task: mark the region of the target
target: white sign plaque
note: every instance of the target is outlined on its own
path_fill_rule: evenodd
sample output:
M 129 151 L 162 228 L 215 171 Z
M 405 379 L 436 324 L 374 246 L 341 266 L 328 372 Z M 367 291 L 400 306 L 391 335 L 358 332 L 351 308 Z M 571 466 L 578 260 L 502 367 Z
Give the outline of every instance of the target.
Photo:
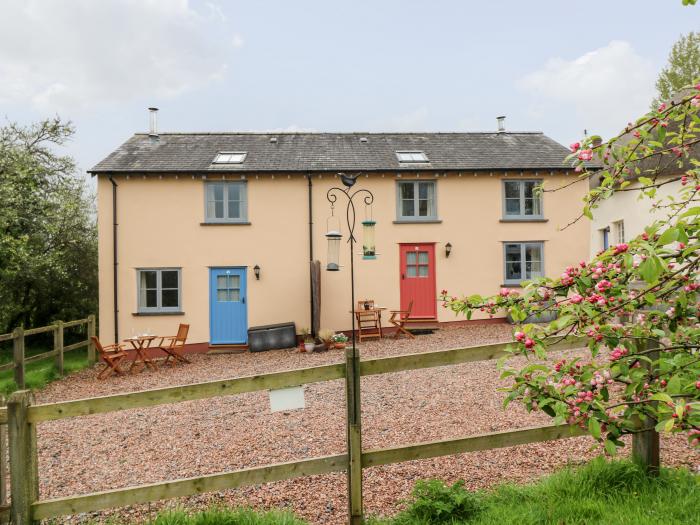
M 305 408 L 304 387 L 301 386 L 270 390 L 269 389 L 270 408 L 272 413 L 273 412 L 285 411 Z

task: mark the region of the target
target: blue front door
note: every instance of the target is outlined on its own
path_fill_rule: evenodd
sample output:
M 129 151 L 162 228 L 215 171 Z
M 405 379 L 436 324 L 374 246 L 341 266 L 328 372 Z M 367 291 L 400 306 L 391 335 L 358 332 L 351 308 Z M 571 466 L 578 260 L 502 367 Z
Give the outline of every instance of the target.
M 210 268 L 210 344 L 247 344 L 246 272 L 246 268 Z

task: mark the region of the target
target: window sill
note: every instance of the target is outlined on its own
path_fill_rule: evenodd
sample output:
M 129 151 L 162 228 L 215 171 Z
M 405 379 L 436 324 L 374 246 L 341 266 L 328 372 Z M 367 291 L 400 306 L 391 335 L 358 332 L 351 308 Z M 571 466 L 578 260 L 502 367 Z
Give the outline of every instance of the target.
M 136 312 L 132 313 L 132 316 L 176 316 L 185 315 L 185 312 L 181 311 L 166 311 L 162 312 Z
M 548 219 L 544 218 L 503 218 L 498 221 L 502 223 L 525 222 L 525 223 L 532 222 L 539 222 L 541 223 L 548 222 Z
M 251 222 L 245 221 L 233 221 L 229 222 L 201 222 L 200 225 L 203 226 L 238 226 L 251 225 Z
M 503 288 L 522 288 L 522 284 L 520 283 L 511 283 L 509 284 L 501 284 L 500 287 Z
M 427 219 L 423 220 L 417 219 L 401 219 L 399 220 L 394 220 L 393 223 L 396 224 L 435 224 L 442 223 L 442 220 L 438 219 Z

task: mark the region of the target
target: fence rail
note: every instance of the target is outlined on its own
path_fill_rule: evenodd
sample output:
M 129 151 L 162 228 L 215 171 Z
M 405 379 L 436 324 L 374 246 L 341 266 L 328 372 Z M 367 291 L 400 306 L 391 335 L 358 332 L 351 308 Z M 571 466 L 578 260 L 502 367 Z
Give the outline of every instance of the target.
M 0 365 L 0 371 L 14 369 L 15 382 L 19 389 L 24 389 L 26 385 L 25 380 L 25 365 L 34 362 L 53 357 L 55 358 L 55 364 L 60 374 L 63 375 L 64 353 L 83 347 L 88 347 L 88 361 L 93 364 L 96 360 L 95 347 L 90 338 L 96 334 L 96 322 L 94 314 L 85 318 L 66 322 L 58 321 L 51 325 L 24 330 L 23 326 L 16 328 L 12 333 L 0 334 L 0 342 L 13 340 L 13 362 Z M 25 349 L 25 337 L 49 332 L 53 333 L 54 344 L 52 350 L 27 357 Z M 65 345 L 65 329 L 83 325 L 87 325 L 87 334 L 86 339 L 69 345 Z
M 573 437 L 585 434 L 579 427 L 565 425 L 551 425 L 488 433 L 372 450 L 362 450 L 360 425 L 351 425 L 348 431 L 348 453 L 255 467 L 194 477 L 50 499 L 40 500 L 38 494 L 38 480 L 36 426 L 39 422 L 194 400 L 342 379 L 354 369 L 359 375 L 368 376 L 493 359 L 506 355 L 506 343 L 413 354 L 361 361 L 357 367 L 348 359 L 343 363 L 173 387 L 47 404 L 32 404 L 31 394 L 26 391 L 15 392 L 10 400 L 8 408 L 0 409 L 0 422 L 9 420 L 12 500 L 12 517 L 15 523 L 32 523 L 43 519 L 159 500 L 282 480 L 294 477 L 357 470 L 395 463 Z M 350 522 L 357 522 L 361 515 L 362 503 L 361 490 L 350 490 Z M 562 349 L 581 348 L 581 340 L 574 339 L 559 342 L 551 348 Z M 349 477 L 350 483 L 361 483 L 361 476 Z

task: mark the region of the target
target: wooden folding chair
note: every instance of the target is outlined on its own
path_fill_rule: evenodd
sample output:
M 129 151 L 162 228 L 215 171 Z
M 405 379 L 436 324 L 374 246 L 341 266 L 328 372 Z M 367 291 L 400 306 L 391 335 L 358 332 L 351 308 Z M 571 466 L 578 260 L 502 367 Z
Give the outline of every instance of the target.
M 99 354 L 105 365 L 104 369 L 97 375 L 98 379 L 104 379 L 113 374 L 122 375 L 126 373 L 120 368 L 121 361 L 128 355 L 121 344 L 115 344 L 103 346 L 97 337 L 91 335 L 91 338 Z
M 166 365 L 172 357 L 171 365 L 174 366 L 177 361 L 180 361 L 186 363 L 192 363 L 183 354 L 183 348 L 186 342 L 189 329 L 189 324 L 180 324 L 178 330 L 177 335 L 173 336 L 162 336 L 160 343 L 155 346 L 167 354 L 165 361 Z
M 413 299 L 409 303 L 407 310 L 401 310 L 391 311 L 391 316 L 389 320 L 390 324 L 394 325 L 397 329 L 394 337 L 396 340 L 402 332 L 412 338 L 415 338 L 415 335 L 413 334 L 404 327 L 409 318 L 412 311 L 413 303 Z
M 370 310 L 358 309 L 356 312 L 358 338 L 360 342 L 364 339 L 371 338 L 382 338 L 382 330 L 379 318 L 379 312 L 376 310 Z

